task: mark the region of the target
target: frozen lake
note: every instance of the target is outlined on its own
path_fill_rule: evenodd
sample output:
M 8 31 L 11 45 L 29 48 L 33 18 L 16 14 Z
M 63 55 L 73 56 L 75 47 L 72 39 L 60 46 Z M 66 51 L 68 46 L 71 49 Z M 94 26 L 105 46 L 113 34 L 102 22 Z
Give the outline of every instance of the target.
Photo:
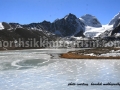
M 62 59 L 58 57 L 58 54 L 61 53 L 67 52 L 74 49 L 31 49 L 27 50 L 16 50 L 4 51 L 0 51 L 0 90 L 119 90 L 120 86 L 118 85 L 112 86 L 108 85 L 104 86 L 102 85 L 100 86 L 96 85 L 94 86 L 90 85 L 92 82 L 95 83 L 101 82 L 104 83 L 112 82 L 110 83 L 116 83 L 120 82 L 120 61 L 118 60 L 92 60 L 68 59 Z M 87 83 L 89 84 L 88 86 L 78 85 L 72 85 L 68 86 L 68 83 L 72 83 L 71 82 L 76 84 L 79 83 Z M 51 55 L 55 56 L 53 59 Z

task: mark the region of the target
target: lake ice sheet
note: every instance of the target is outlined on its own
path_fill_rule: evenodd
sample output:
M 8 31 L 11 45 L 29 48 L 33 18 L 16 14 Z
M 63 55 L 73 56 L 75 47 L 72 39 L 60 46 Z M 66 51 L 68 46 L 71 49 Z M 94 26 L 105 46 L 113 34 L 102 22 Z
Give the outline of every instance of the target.
M 53 58 L 52 59 L 50 55 L 53 54 L 57 56 L 60 53 L 66 52 L 72 50 L 70 49 L 35 49 L 37 50 L 32 49 L 30 50 L 21 50 L 1 51 L 0 54 L 0 90 L 86 90 L 119 90 L 120 86 L 92 86 L 90 85 L 92 82 L 96 83 L 100 82 L 105 83 L 110 82 L 115 83 L 120 82 L 120 61 L 118 60 L 91 60 L 69 59 Z M 88 83 L 89 85 L 90 86 L 78 86 L 76 85 L 72 86 L 68 86 L 68 83 L 72 83 L 70 82 L 77 83 Z

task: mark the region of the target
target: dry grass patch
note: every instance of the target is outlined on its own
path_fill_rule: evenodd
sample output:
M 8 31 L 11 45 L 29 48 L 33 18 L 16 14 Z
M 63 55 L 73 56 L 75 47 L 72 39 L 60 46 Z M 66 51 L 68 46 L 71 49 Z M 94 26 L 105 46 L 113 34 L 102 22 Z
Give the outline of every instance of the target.
M 114 57 L 112 56 L 108 57 L 102 56 L 98 56 L 101 54 L 108 53 L 112 50 L 117 51 L 115 50 L 120 50 L 120 48 L 107 47 L 105 48 L 99 48 L 89 49 L 74 51 L 69 51 L 71 52 L 61 54 L 60 58 L 61 57 L 62 58 L 75 59 L 120 59 L 120 56 Z M 84 55 L 87 54 L 91 54 L 92 53 L 96 55 L 97 56 Z

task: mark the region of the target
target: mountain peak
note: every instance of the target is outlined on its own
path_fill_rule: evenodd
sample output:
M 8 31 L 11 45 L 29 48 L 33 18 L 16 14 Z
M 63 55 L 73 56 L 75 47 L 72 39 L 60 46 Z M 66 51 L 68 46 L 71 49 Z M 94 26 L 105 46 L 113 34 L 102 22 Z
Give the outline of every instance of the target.
M 102 27 L 101 23 L 100 23 L 96 17 L 89 14 L 85 14 L 87 15 L 83 15 L 82 17 L 78 18 L 86 24 L 86 26 L 98 27 Z
M 64 17 L 65 18 L 55 20 L 52 24 L 52 26 L 51 24 L 52 30 L 51 28 L 52 32 L 56 33 L 57 31 L 57 36 L 59 34 L 61 36 L 73 36 L 71 35 L 77 36 L 75 35 L 80 36 L 82 36 L 85 29 L 85 26 L 83 22 L 81 22 L 79 18 L 78 18 L 73 14 L 69 13 L 69 14 Z
M 86 14 L 83 16 L 89 16 L 94 17 L 90 14 Z
M 76 19 L 77 17 L 73 14 L 70 13 L 64 17 L 65 20 L 69 18 L 72 19 Z
M 114 16 L 110 22 L 109 25 L 114 25 L 116 21 L 120 18 L 120 12 Z

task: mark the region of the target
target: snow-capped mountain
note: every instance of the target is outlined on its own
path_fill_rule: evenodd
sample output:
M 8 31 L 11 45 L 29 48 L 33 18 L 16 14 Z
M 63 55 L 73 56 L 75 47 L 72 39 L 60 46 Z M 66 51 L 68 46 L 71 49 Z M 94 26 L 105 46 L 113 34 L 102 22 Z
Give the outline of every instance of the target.
M 78 18 L 74 15 L 70 13 L 71 14 L 66 15 L 64 18 L 58 19 L 51 23 L 52 22 L 46 21 L 45 21 L 37 23 L 24 24 L 24 25 L 18 23 L 14 23 L 4 24 L 4 26 L 2 22 L 0 25 L 0 28 L 3 29 L 8 29 L 8 26 L 10 27 L 9 29 L 14 29 L 21 28 L 29 30 L 36 30 L 41 31 L 47 34 L 48 35 L 56 35 L 64 37 L 69 36 L 84 36 L 83 34 L 85 30 L 85 24 Z
M 62 37 L 71 36 L 80 37 L 85 35 L 85 36 L 89 37 L 93 37 L 99 34 L 100 33 L 101 33 L 101 31 L 104 31 L 101 24 L 96 17 L 89 14 L 87 14 L 81 17 L 82 18 L 78 18 L 73 14 L 70 13 L 64 17 L 60 19 L 57 19 L 53 22 L 52 23 L 48 21 L 44 21 L 39 23 L 34 23 L 26 24 L 22 25 L 18 23 L 8 23 L 10 24 L 4 23 L 0 23 L 0 29 L 14 29 L 21 28 L 29 30 L 36 30 L 44 32 L 47 35 L 54 35 L 54 34 Z M 103 29 L 100 31 L 99 29 L 100 29 Z M 96 29 L 97 27 L 98 29 Z
M 113 17 L 109 24 L 110 25 L 114 25 L 116 22 L 120 17 L 120 11 L 118 14 Z
M 120 11 L 118 14 L 114 16 L 108 25 L 102 25 L 102 27 L 96 27 L 98 28 L 94 27 L 87 26 L 85 30 L 86 30 L 84 34 L 86 35 L 84 36 L 91 37 L 102 37 L 100 38 L 107 37 L 111 37 L 111 36 L 115 37 L 120 36 L 120 29 L 119 31 L 120 23 Z
M 74 15 L 70 13 L 71 14 L 66 15 L 64 18 L 55 20 L 52 24 L 51 27 L 51 32 L 52 32 L 60 36 L 64 36 L 62 37 L 69 36 L 74 36 L 72 35 L 77 36 L 83 36 L 83 32 L 85 31 L 85 24 L 78 18 Z
M 101 24 L 96 17 L 89 14 L 87 14 L 83 16 L 79 18 L 79 19 L 85 23 L 85 30 L 84 35 L 87 37 L 92 37 L 90 38 L 97 37 L 101 34 L 105 32 L 107 30 L 112 30 L 110 29 L 114 26 L 110 25 L 101 25 Z
M 101 23 L 100 23 L 96 17 L 89 14 L 87 14 L 79 18 L 80 20 L 84 22 L 86 26 L 97 27 L 102 27 Z
M 120 29 L 119 31 L 120 25 L 120 11 L 118 14 L 114 16 L 108 25 L 108 26 L 112 27 L 107 29 L 108 30 L 104 30 L 106 31 L 104 32 L 99 35 L 101 37 L 106 37 L 113 36 L 117 37 L 115 36 L 120 36 Z
M 22 31 L 23 34 L 24 30 L 27 32 L 39 32 L 43 33 L 39 35 L 42 35 L 43 34 L 47 36 L 48 37 L 54 36 L 65 37 L 79 37 L 77 38 L 82 37 L 93 37 L 91 38 L 96 37 L 104 37 L 109 36 L 114 34 L 114 29 L 119 26 L 120 26 L 120 17 L 119 19 L 120 13 L 115 16 L 108 25 L 101 25 L 101 24 L 96 17 L 89 14 L 87 14 L 79 18 L 78 18 L 73 14 L 70 13 L 64 17 L 60 19 L 56 19 L 54 22 L 45 21 L 37 23 L 23 24 L 24 25 L 17 23 L 11 23 L 1 22 L 0 25 L 0 30 L 11 30 L 16 31 L 16 29 Z M 116 29 L 115 32 L 116 34 Z M 118 30 L 117 31 L 118 33 Z

